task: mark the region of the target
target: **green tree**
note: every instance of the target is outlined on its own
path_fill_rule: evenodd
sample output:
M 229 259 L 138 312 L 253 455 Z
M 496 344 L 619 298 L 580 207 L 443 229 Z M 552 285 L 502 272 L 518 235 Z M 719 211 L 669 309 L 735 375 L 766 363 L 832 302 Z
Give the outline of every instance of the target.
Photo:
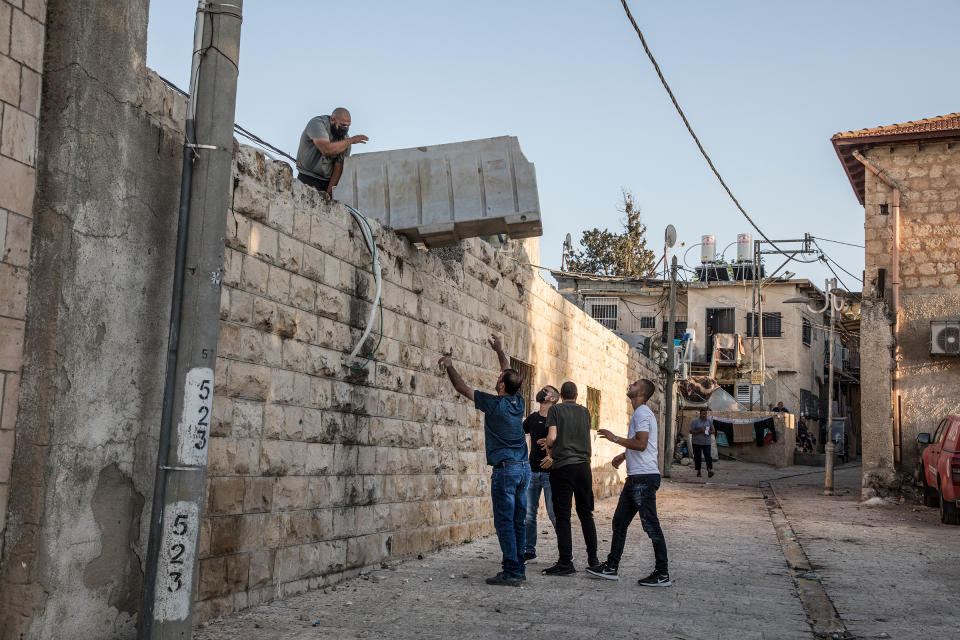
M 631 192 L 622 190 L 623 206 L 620 211 L 625 216 L 621 221 L 624 232 L 617 234 L 605 229 L 594 228 L 583 232 L 580 242 L 582 249 L 577 250 L 567 261 L 568 269 L 575 272 L 641 278 L 650 274 L 656 262 L 654 251 L 648 250 L 645 234 L 647 228 L 641 221 L 641 213 Z

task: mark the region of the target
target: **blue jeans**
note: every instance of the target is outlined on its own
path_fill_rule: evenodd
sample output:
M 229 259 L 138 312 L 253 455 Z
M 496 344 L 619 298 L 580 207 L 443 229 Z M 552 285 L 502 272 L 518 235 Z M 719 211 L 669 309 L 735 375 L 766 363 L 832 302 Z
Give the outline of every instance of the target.
M 525 575 L 525 563 L 523 557 L 525 546 L 525 527 L 524 523 L 527 507 L 527 489 L 530 482 L 530 464 L 525 460 L 519 463 L 509 463 L 503 467 L 493 469 L 491 481 L 491 493 L 494 523 L 503 556 L 502 565 L 504 573 L 509 577 L 518 578 Z
M 618 567 L 623 553 L 628 527 L 635 516 L 639 515 L 643 529 L 651 540 L 654 550 L 656 570 L 667 574 L 668 568 L 667 548 L 656 510 L 656 493 L 660 486 L 661 479 L 659 473 L 628 476 L 621 493 L 613 519 L 613 532 L 610 551 L 607 562 L 610 566 Z
M 527 504 L 525 524 L 526 534 L 526 553 L 536 554 L 537 530 L 537 517 L 539 506 L 541 490 L 543 494 L 548 516 L 552 524 L 556 528 L 556 520 L 553 507 L 551 487 L 549 480 L 550 472 L 531 472 L 531 477 L 527 494 Z

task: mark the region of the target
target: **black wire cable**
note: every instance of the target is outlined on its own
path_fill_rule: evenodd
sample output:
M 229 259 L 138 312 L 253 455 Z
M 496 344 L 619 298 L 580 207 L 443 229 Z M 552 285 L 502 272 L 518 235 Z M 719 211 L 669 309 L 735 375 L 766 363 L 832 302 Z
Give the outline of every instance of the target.
M 815 241 L 814 243 L 826 259 L 824 262 L 842 284 L 840 276 L 836 273 L 830 265 L 830 261 L 842 271 L 862 284 L 863 284 L 862 278 L 856 276 L 848 271 L 834 259 L 823 251 L 823 249 Z M 845 285 L 844 286 L 849 292 L 851 289 Z
M 810 237 L 816 240 L 820 240 L 837 244 L 860 248 L 864 248 L 864 245 L 835 240 L 821 237 L 812 236 Z
M 620 0 L 628 18 L 635 30 L 647 55 L 651 62 L 662 84 L 669 96 L 675 108 L 702 155 L 718 180 L 739 211 L 766 242 L 779 252 L 786 254 L 760 229 L 734 195 L 715 166 L 712 160 L 705 150 L 674 95 L 666 80 L 628 6 L 626 0 Z
M 234 122 L 234 131 L 242 137 L 244 137 L 263 149 L 277 154 L 289 160 L 296 166 L 296 158 L 288 153 L 269 143 L 247 129 Z M 171 89 L 184 96 L 189 97 L 188 93 L 180 88 L 169 80 L 158 74 L 159 78 Z

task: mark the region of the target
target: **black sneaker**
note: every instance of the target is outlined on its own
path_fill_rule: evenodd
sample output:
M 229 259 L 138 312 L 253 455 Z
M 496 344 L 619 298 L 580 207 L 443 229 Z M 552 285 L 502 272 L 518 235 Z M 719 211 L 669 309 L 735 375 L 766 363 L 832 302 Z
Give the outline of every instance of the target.
M 537 558 L 537 557 L 536 553 L 532 552 L 525 552 L 523 557 L 525 562 L 528 561 L 532 560 Z
M 558 562 L 558 563 L 542 571 L 542 575 L 555 576 L 560 576 L 571 575 L 577 572 L 573 564 L 562 564 Z
M 589 567 L 585 570 L 593 576 L 600 578 L 611 580 L 619 580 L 618 569 L 617 567 L 613 567 L 606 562 L 604 562 L 596 566 Z
M 712 470 L 708 470 L 708 477 L 712 478 L 714 475 L 714 471 Z
M 523 578 L 518 578 L 508 577 L 503 571 L 494 576 L 486 579 L 485 581 L 487 585 L 504 586 L 520 587 Z
M 638 580 L 638 584 L 642 586 L 655 587 L 667 587 L 673 585 L 667 573 L 662 573 L 658 571 L 653 571 L 648 577 Z

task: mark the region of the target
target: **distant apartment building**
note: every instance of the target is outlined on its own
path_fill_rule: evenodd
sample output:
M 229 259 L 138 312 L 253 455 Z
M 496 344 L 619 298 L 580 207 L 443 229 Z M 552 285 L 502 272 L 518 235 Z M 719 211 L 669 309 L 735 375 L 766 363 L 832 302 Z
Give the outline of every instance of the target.
M 957 257 L 960 246 L 960 112 L 933 118 L 836 134 L 831 140 L 858 200 L 865 208 L 865 270 L 860 338 L 863 360 L 863 461 L 864 487 L 891 481 L 895 472 L 914 473 L 918 464 L 920 448 L 916 440 L 918 433 L 934 434 L 945 415 L 960 412 L 960 266 Z
M 721 281 L 704 275 L 703 267 L 691 280 L 678 283 L 674 339 L 693 336 L 684 372 L 690 375 L 710 375 L 746 409 L 765 410 L 781 401 L 794 414 L 803 418 L 816 435 L 825 416 L 827 392 L 827 316 L 809 311 L 824 307 L 824 293 L 806 278 L 774 278 L 761 280 L 761 302 L 754 310 L 752 272 L 735 267 L 716 265 L 708 269 L 725 271 Z M 614 277 L 587 276 L 553 271 L 561 295 L 580 306 L 598 322 L 656 360 L 667 340 L 669 283 L 661 279 L 639 280 Z M 852 329 L 845 330 L 838 321 L 834 342 L 835 415 L 849 418 L 854 439 L 859 433 L 859 359 Z M 844 317 L 849 325 L 857 323 L 855 308 Z M 807 298 L 807 305 L 784 302 L 792 298 Z

